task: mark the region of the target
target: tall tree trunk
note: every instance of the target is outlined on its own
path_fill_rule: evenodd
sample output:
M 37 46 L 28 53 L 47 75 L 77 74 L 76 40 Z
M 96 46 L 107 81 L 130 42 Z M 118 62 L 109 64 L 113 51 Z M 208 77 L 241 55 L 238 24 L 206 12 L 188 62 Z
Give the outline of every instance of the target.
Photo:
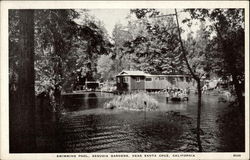
M 178 31 L 178 35 L 181 47 L 183 56 L 184 58 L 184 60 L 187 66 L 189 71 L 194 79 L 197 83 L 198 97 L 197 114 L 197 128 L 196 126 L 197 141 L 199 152 L 202 152 L 203 149 L 202 148 L 200 136 L 200 129 L 201 113 L 201 100 L 202 96 L 201 89 L 200 79 L 194 72 L 190 66 L 190 65 L 187 58 L 187 53 L 184 47 L 181 37 L 181 33 L 178 20 L 178 14 L 176 9 L 175 8 L 175 13 L 177 25 Z
M 19 61 L 18 82 L 18 86 L 17 90 L 18 98 L 13 97 L 9 99 L 17 102 L 14 106 L 10 106 L 10 122 L 11 120 L 10 127 L 10 152 L 19 153 L 19 152 L 24 153 L 35 152 L 36 148 L 35 123 L 35 101 L 34 78 L 35 78 L 34 71 L 34 10 L 20 10 L 20 44 Z
M 201 101 L 202 95 L 201 88 L 201 84 L 200 80 L 197 81 L 198 97 L 197 116 L 197 141 L 199 152 L 202 152 L 202 147 L 201 143 L 200 134 L 201 129 L 200 129 L 201 113 L 201 109 L 202 105 Z

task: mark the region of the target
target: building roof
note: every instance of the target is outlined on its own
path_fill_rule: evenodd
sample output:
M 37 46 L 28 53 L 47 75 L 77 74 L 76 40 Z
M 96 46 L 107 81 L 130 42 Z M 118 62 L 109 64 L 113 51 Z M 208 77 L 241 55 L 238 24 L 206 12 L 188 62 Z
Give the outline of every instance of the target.
M 193 77 L 191 75 L 185 74 L 170 74 L 166 75 L 146 75 L 149 77 Z
M 125 70 L 121 72 L 116 76 L 121 76 L 125 75 L 132 76 L 148 76 L 151 74 L 148 74 L 142 71 L 125 71 Z
M 156 75 L 148 74 L 142 71 L 126 71 L 124 70 L 117 75 L 118 76 L 126 76 L 124 75 L 131 76 L 141 76 L 156 77 L 173 77 L 171 76 L 176 77 L 180 77 L 187 76 L 191 77 L 191 75 L 184 74 L 180 74 L 164 75 Z

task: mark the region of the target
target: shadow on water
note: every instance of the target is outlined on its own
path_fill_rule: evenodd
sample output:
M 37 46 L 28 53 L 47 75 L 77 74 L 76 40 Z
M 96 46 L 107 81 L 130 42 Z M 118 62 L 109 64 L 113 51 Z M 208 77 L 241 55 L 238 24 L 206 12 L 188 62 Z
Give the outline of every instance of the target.
M 67 112 L 71 112 L 76 111 L 90 109 L 94 108 L 98 108 L 99 106 L 100 97 L 98 97 L 96 93 L 84 93 L 86 94 L 72 95 L 63 96 L 63 105 Z
M 87 103 L 88 101 L 88 106 L 91 106 L 89 107 L 93 106 L 97 106 L 98 102 L 98 99 L 96 94 L 94 93 L 90 93 L 89 95 L 88 93 Z
M 52 106 L 50 105 L 48 97 L 44 96 L 46 97 L 39 98 L 39 96 L 36 101 L 36 136 L 37 152 L 44 153 L 52 153 L 57 152 L 59 148 L 58 149 L 57 132 L 57 116 L 52 110 Z
M 83 105 L 84 107 L 85 96 L 87 95 L 82 94 L 84 95 L 72 95 L 64 96 L 62 97 L 63 101 L 63 106 L 66 110 L 67 111 L 74 111 L 80 109 Z

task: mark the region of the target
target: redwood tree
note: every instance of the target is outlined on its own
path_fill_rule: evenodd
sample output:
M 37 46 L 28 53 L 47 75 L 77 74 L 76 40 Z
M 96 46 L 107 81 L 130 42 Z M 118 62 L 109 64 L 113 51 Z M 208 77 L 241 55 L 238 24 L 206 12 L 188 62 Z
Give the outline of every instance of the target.
M 17 92 L 17 96 L 10 100 L 10 152 L 13 153 L 19 153 L 19 152 L 23 153 L 34 152 L 36 147 L 35 138 L 35 101 L 34 78 L 34 10 L 24 9 L 26 10 L 19 10 L 18 19 L 20 22 L 19 27 L 20 31 L 18 44 L 19 48 L 18 52 L 15 54 L 18 54 L 18 77 Z

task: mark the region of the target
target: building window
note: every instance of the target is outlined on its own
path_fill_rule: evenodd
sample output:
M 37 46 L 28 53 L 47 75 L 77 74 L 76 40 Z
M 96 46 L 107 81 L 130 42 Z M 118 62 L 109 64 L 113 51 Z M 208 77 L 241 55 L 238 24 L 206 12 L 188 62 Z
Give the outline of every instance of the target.
M 123 80 L 124 83 L 128 83 L 128 77 L 124 77 Z
M 164 80 L 164 77 L 159 77 L 159 80 Z
M 168 83 L 169 81 L 172 85 L 175 84 L 175 78 L 173 77 L 169 77 L 168 79 Z
M 136 77 L 136 82 L 140 82 L 140 77 Z
M 152 78 L 146 78 L 146 81 L 152 81 Z
M 191 78 L 190 77 L 186 77 L 186 82 L 190 82 L 191 80 Z

